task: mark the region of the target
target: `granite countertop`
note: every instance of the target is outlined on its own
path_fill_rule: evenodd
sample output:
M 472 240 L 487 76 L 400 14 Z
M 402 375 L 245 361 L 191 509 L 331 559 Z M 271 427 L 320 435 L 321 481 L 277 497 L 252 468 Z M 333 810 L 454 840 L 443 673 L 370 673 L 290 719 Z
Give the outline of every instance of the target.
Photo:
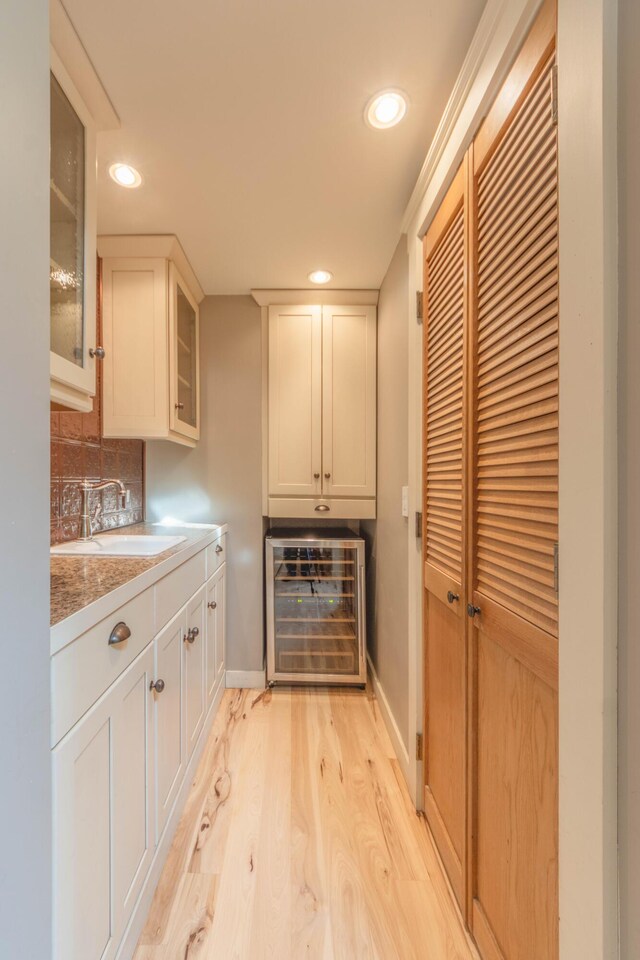
M 142 574 L 184 551 L 191 545 L 226 529 L 215 525 L 208 527 L 161 527 L 148 523 L 140 523 L 109 531 L 115 535 L 155 535 L 159 536 L 176 535 L 185 536 L 186 540 L 153 557 L 107 557 L 51 555 L 51 600 L 50 625 L 55 625 L 108 594 L 116 590 Z

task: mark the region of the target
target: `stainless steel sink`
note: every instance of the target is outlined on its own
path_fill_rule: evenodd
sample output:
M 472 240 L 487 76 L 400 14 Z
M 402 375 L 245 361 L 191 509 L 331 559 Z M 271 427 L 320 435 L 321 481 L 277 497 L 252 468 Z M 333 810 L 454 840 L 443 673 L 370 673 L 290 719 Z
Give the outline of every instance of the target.
M 169 549 L 186 540 L 186 536 L 112 535 L 99 535 L 88 541 L 77 540 L 57 545 L 51 548 L 51 555 L 64 555 L 114 557 L 150 557 L 155 556 Z

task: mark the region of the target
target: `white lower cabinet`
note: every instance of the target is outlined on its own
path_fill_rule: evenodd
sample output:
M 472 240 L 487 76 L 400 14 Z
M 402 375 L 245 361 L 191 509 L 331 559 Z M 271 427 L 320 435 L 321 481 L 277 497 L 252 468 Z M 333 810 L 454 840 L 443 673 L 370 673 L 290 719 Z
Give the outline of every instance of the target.
M 144 593 L 144 601 L 130 601 L 101 623 L 93 626 L 54 656 L 52 665 L 53 797 L 54 868 L 53 873 L 55 960 L 130 960 L 162 862 L 167 853 L 195 764 L 224 686 L 225 602 L 225 567 L 221 552 L 203 550 Z M 121 657 L 122 671 L 114 678 L 114 668 L 101 673 L 107 686 L 93 692 L 93 705 L 80 716 L 83 700 L 77 687 L 88 686 L 87 649 L 100 651 L 118 620 L 129 621 L 132 637 L 111 648 L 115 665 Z M 148 630 L 148 642 L 132 661 L 130 648 Z M 169 597 L 174 596 L 175 614 L 167 621 Z M 140 605 L 146 617 L 139 624 L 134 615 Z M 156 623 L 165 624 L 153 639 L 154 608 Z M 68 710 L 70 696 L 79 709 Z M 224 546 L 223 535 L 216 545 Z
M 161 837 L 184 775 L 185 759 L 183 712 L 183 648 L 186 631 L 186 609 L 183 609 L 162 631 L 155 640 L 155 677 L 165 685 L 161 692 L 154 692 L 154 724 L 156 760 L 155 768 L 156 786 L 156 842 Z
M 208 581 L 207 586 L 206 673 L 206 681 L 207 703 L 211 703 L 220 682 L 221 684 L 224 671 L 225 608 L 225 586 L 226 564 L 222 564 Z
M 206 588 L 203 586 L 187 605 L 187 628 L 184 639 L 185 716 L 186 753 L 189 760 L 197 741 L 204 721 L 206 710 L 205 683 L 205 660 L 206 640 L 205 633 L 206 627 L 205 618 Z
M 53 750 L 55 960 L 108 960 L 114 955 L 125 924 L 146 875 L 155 845 L 151 822 L 152 814 L 149 742 L 152 737 L 149 688 L 153 666 L 153 649 L 150 644 Z

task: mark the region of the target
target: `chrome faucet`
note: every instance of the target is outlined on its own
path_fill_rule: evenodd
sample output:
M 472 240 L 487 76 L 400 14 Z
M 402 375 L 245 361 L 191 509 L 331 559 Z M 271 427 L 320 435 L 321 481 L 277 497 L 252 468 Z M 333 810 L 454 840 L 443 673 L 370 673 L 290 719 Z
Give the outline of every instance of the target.
M 102 509 L 99 504 L 92 517 L 89 510 L 89 496 L 92 491 L 97 490 L 102 490 L 112 485 L 116 485 L 119 489 L 123 510 L 129 503 L 130 495 L 122 481 L 114 479 L 108 479 L 94 482 L 84 479 L 80 485 L 80 489 L 82 497 L 80 523 L 80 530 L 78 539 L 82 541 L 87 541 L 93 539 L 92 523 L 96 521 Z

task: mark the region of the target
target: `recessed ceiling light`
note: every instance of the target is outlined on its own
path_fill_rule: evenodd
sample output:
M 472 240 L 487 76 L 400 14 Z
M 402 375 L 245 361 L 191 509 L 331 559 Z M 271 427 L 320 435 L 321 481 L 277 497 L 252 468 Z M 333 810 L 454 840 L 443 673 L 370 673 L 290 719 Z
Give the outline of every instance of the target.
M 124 163 L 115 163 L 110 166 L 109 173 L 112 178 L 118 185 L 129 188 L 135 188 L 141 185 L 142 179 L 138 171 L 133 167 Z
M 385 129 L 395 126 L 403 119 L 407 111 L 408 101 L 406 96 L 402 91 L 391 89 L 378 93 L 368 102 L 365 112 L 365 120 L 373 127 L 379 129 Z
M 319 284 L 326 284 L 333 278 L 333 274 L 329 271 L 320 269 L 309 273 L 308 278 L 312 283 Z

